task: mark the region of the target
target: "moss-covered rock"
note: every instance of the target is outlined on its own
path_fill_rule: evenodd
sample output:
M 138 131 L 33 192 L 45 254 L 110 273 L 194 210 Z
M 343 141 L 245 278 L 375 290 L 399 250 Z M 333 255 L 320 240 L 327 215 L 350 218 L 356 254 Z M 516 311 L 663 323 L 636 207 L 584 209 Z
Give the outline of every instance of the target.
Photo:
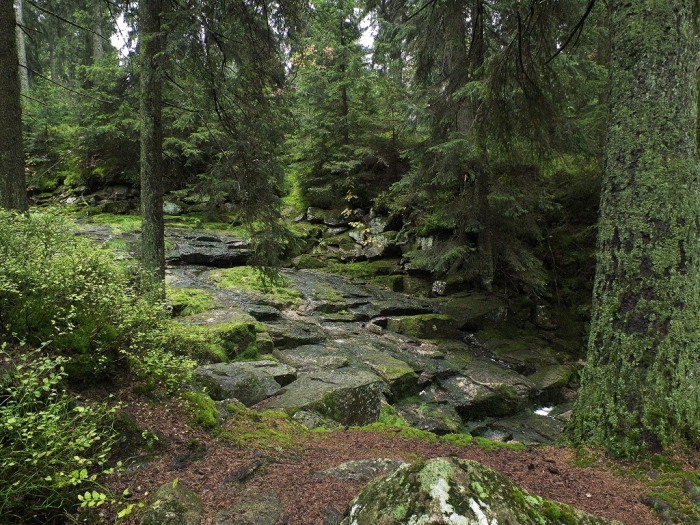
M 219 511 L 216 515 L 214 525 L 276 525 L 285 508 L 274 491 L 261 491 L 256 489 L 250 488 L 239 498 L 239 502 L 235 506 L 228 510 Z
M 379 376 L 389 384 L 394 399 L 400 399 L 417 393 L 418 389 L 418 376 L 410 366 L 404 362 L 385 354 L 364 351 L 361 356 L 362 360 Z
M 200 525 L 203 517 L 204 511 L 201 499 L 195 492 L 176 480 L 161 486 L 152 496 L 140 522 L 140 525 Z
M 318 474 L 323 477 L 331 477 L 343 481 L 365 482 L 366 483 L 380 476 L 384 476 L 394 472 L 400 467 L 408 465 L 405 461 L 393 458 L 379 458 L 377 459 L 369 459 L 349 461 L 323 471 Z
M 277 322 L 266 325 L 267 330 L 272 339 L 276 349 L 292 348 L 301 345 L 305 345 L 321 343 L 326 339 L 326 335 L 322 329 L 317 325 L 290 318 L 281 319 Z
M 260 355 L 267 354 L 272 354 L 274 350 L 274 343 L 270 335 L 265 331 L 263 332 L 258 332 L 256 335 L 256 342 L 257 350 Z
M 449 338 L 454 334 L 457 327 L 455 319 L 449 315 L 441 314 L 424 314 L 388 319 L 387 328 L 392 331 L 412 337 L 426 339 Z
M 213 297 L 211 293 L 203 290 L 192 288 L 178 288 L 166 287 L 166 300 L 172 308 L 173 315 L 180 316 L 186 316 L 202 312 L 212 308 L 213 304 Z
M 289 349 L 281 350 L 275 350 L 273 355 L 282 362 L 286 363 L 295 368 L 305 371 L 315 371 L 321 369 L 331 370 L 348 366 L 349 362 L 347 357 L 338 353 L 337 350 L 321 345 L 304 345 Z
M 504 476 L 476 462 L 451 458 L 439 458 L 401 467 L 391 475 L 367 485 L 351 503 L 349 512 L 341 525 L 467 525 L 471 524 L 496 525 L 507 524 L 530 525 L 621 525 L 617 522 L 595 517 L 566 505 L 528 494 Z
M 195 370 L 195 376 L 200 384 L 204 387 L 213 399 L 220 400 L 231 398 L 235 398 L 247 406 L 255 404 L 277 393 L 281 387 L 293 381 L 296 377 L 296 371 L 289 366 L 272 361 L 253 361 L 255 362 L 225 363 L 220 363 L 202 366 Z
M 535 387 L 530 380 L 514 371 L 502 368 L 485 359 L 476 359 L 458 374 L 439 380 L 440 393 L 435 393 L 436 399 L 444 399 L 446 391 L 449 401 L 455 408 L 464 421 L 481 418 L 487 416 L 500 416 L 513 414 L 526 405 Z
M 567 385 L 581 367 L 576 363 L 570 363 L 572 364 L 555 365 L 543 367 L 533 374 L 528 377 L 538 391 L 545 393 L 551 392 Z
M 242 358 L 255 358 L 258 354 L 256 326 L 256 320 L 251 316 L 240 310 L 228 308 L 208 311 L 188 317 L 183 322 L 205 328 L 211 332 L 225 350 L 229 359 Z
M 382 395 L 387 389 L 386 383 L 372 373 L 359 369 L 342 369 L 330 371 L 322 371 L 302 376 L 286 387 L 282 394 L 274 397 L 266 404 L 266 408 L 282 409 L 291 415 L 300 410 L 315 411 L 346 425 L 365 425 L 378 420 Z
M 273 281 L 263 279 L 261 274 L 251 267 L 243 266 L 209 272 L 206 276 L 220 287 L 249 295 L 275 307 L 283 308 L 297 304 L 301 301 L 301 293 L 289 287 L 289 280 L 281 275 L 277 280 Z
M 476 294 L 458 294 L 436 299 L 440 311 L 455 318 L 458 328 L 462 330 L 475 331 L 482 329 L 488 326 L 498 325 L 506 320 L 508 312 L 505 304 L 502 299 L 490 295 Z
M 440 435 L 459 432 L 462 422 L 454 407 L 446 403 L 434 402 L 423 402 L 417 397 L 413 397 L 405 400 L 395 405 L 398 413 L 405 422 L 412 427 Z
M 211 397 L 205 393 L 195 392 L 187 392 L 184 397 L 188 401 L 193 414 L 193 422 L 205 428 L 212 428 L 216 427 L 217 421 L 217 415 L 218 411 L 216 405 Z
M 319 257 L 317 257 L 307 254 L 303 254 L 291 260 L 294 268 L 299 269 L 319 269 L 327 267 L 327 262 Z

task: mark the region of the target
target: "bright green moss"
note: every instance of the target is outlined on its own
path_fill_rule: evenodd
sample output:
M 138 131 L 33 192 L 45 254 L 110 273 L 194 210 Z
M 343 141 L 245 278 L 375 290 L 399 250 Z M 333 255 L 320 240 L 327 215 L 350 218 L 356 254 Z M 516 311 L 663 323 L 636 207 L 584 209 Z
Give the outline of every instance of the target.
M 286 413 L 279 411 L 273 411 L 255 412 L 239 405 L 232 407 L 233 415 L 226 423 L 219 436 L 221 440 L 233 447 L 259 450 L 264 449 L 291 449 L 302 446 L 309 434 L 308 430 L 291 419 Z
M 189 406 L 193 413 L 193 422 L 198 425 L 209 429 L 217 427 L 217 410 L 214 401 L 207 395 L 203 393 L 193 392 L 187 392 L 184 397 L 190 403 Z
M 284 305 L 291 305 L 300 303 L 302 295 L 299 291 L 286 287 L 290 281 L 280 276 L 278 282 L 274 282 L 263 280 L 260 274 L 250 267 L 244 266 L 215 271 L 211 275 L 211 279 L 219 286 L 223 288 L 229 288 L 244 292 L 251 292 L 265 295 L 275 301 Z
M 211 309 L 213 305 L 213 295 L 203 290 L 190 288 L 173 288 L 166 285 L 166 300 L 171 306 L 173 310 L 173 315 L 180 316 L 186 316 L 202 312 Z
M 459 446 L 465 446 L 472 445 L 475 439 L 469 434 L 445 434 L 441 439 L 451 444 Z

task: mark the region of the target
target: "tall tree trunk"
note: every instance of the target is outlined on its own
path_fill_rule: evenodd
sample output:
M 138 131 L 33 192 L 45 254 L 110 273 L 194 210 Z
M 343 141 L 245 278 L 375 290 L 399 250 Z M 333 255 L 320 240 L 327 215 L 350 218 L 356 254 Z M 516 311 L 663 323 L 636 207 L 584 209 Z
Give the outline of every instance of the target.
M 162 0 L 141 0 L 139 11 L 140 48 L 141 58 L 141 151 L 140 156 L 141 190 L 142 237 L 141 256 L 143 265 L 153 282 L 152 292 L 159 298 L 165 294 L 163 284 L 165 271 L 164 244 L 162 133 L 161 105 L 162 83 L 162 53 L 164 49 L 164 36 L 161 32 L 160 19 L 162 8 Z
M 0 207 L 21 211 L 27 211 L 27 199 L 24 169 L 24 155 L 23 151 L 19 67 L 15 26 L 15 12 L 11 0 L 0 1 L 0 73 L 0 141 Z
M 28 94 L 29 90 L 29 79 L 27 65 L 27 61 L 25 41 L 25 36 L 23 28 L 24 24 L 23 9 L 23 0 L 14 0 L 17 26 L 16 28 L 17 50 L 20 68 L 19 72 L 21 87 L 21 92 L 24 94 Z
M 340 33 L 341 63 L 340 67 L 342 87 L 341 88 L 341 110 L 342 126 L 343 144 L 348 145 L 350 141 L 349 120 L 349 110 L 347 90 L 346 58 L 344 24 L 344 20 L 342 17 L 342 10 L 340 10 L 341 15 L 340 22 Z
M 663 449 L 680 441 L 700 446 L 700 364 L 699 201 L 700 193 L 696 138 L 696 45 L 693 14 L 694 0 L 638 1 L 611 0 L 610 111 L 598 239 L 598 253 L 588 354 L 579 396 L 568 431 L 575 442 L 605 447 L 613 454 L 627 456 Z
M 104 54 L 102 26 L 102 13 L 101 2 L 95 2 L 93 10 L 93 15 L 94 19 L 93 23 L 94 29 L 94 33 L 92 36 L 92 56 L 93 62 L 103 58 Z

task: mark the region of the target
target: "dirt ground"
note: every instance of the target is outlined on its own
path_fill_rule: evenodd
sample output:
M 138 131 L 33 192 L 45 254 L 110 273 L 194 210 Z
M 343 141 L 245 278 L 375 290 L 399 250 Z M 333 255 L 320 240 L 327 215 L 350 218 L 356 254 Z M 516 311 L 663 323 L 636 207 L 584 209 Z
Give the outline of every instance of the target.
M 661 522 L 654 512 L 638 499 L 646 491 L 641 482 L 614 474 L 616 463 L 601 459 L 586 467 L 575 466 L 575 452 L 565 447 L 540 447 L 517 451 L 503 448 L 488 451 L 473 445 L 461 447 L 445 443 L 428 443 L 423 440 L 403 438 L 398 432 L 378 433 L 355 429 L 341 430 L 326 434 L 307 433 L 291 447 L 267 448 L 231 447 L 212 433 L 188 425 L 189 415 L 176 403 L 160 405 L 133 398 L 127 404 L 140 425 L 163 436 L 168 444 L 164 451 L 140 467 L 113 475 L 107 486 L 118 493 L 128 487 L 132 495 L 131 502 L 145 501 L 158 487 L 175 479 L 201 495 L 206 512 L 204 525 L 213 525 L 215 513 L 235 505 L 243 490 L 274 490 L 284 505 L 284 512 L 278 523 L 288 525 L 322 525 L 327 514 L 335 511 L 344 513 L 350 500 L 361 490 L 363 483 L 318 476 L 318 472 L 350 460 L 374 458 L 398 458 L 411 461 L 421 458 L 452 456 L 478 461 L 502 473 L 533 494 L 566 503 L 596 515 L 618 520 L 627 525 L 656 525 Z M 181 463 L 173 460 L 186 456 L 194 442 L 201 454 L 195 461 Z M 255 469 L 244 482 L 231 482 L 231 474 L 246 468 Z M 138 523 L 138 512 L 119 522 L 130 525 Z M 105 506 L 102 511 L 104 520 L 112 519 L 113 510 Z

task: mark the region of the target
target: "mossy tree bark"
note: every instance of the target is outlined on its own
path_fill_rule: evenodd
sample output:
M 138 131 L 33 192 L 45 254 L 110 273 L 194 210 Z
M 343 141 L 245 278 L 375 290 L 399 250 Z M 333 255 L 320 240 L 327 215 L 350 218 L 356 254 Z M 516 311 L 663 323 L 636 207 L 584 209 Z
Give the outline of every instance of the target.
M 15 13 L 12 0 L 0 1 L 0 207 L 21 211 L 27 211 L 27 200 L 24 167 L 24 158 L 22 132 L 19 65 L 17 47 L 15 25 Z
M 568 431 L 574 442 L 603 447 L 617 456 L 633 456 L 683 443 L 700 446 L 700 371 L 699 218 L 699 185 L 696 137 L 697 96 L 695 79 L 697 42 L 694 31 L 693 0 L 641 0 L 636 2 L 610 1 L 610 110 L 598 238 L 598 254 L 588 355 L 579 396 Z
M 162 95 L 162 55 L 164 48 L 164 36 L 161 31 L 160 20 L 163 3 L 162 0 L 141 0 L 139 10 L 139 18 L 141 65 L 141 104 L 140 108 L 141 128 L 141 151 L 140 158 L 142 234 L 141 259 L 149 280 L 150 291 L 158 297 L 164 297 L 164 274 L 165 270 L 163 204 L 162 117 L 161 99 Z

